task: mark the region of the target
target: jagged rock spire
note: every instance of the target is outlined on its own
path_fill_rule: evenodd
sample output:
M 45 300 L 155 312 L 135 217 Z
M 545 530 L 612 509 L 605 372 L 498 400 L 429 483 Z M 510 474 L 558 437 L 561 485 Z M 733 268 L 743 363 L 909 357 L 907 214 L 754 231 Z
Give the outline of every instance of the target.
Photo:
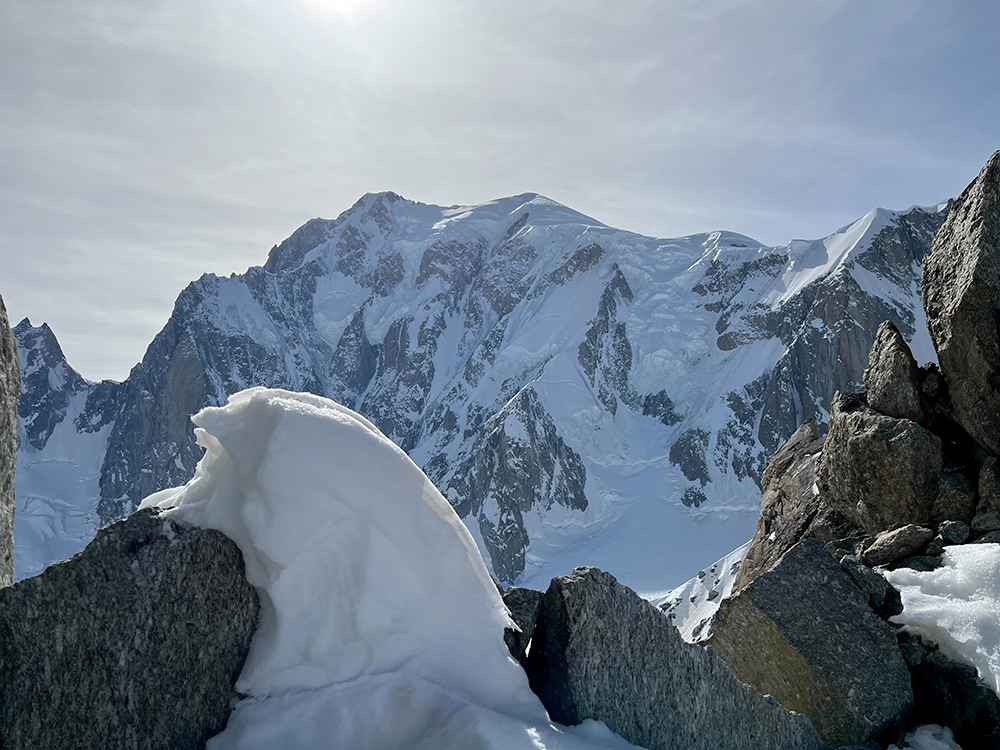
M 1000 150 L 991 157 L 978 176 L 955 202 L 924 261 L 922 283 L 922 296 L 931 334 L 944 376 L 948 382 L 956 419 L 979 444 L 995 455 L 1000 455 L 1000 154 Z

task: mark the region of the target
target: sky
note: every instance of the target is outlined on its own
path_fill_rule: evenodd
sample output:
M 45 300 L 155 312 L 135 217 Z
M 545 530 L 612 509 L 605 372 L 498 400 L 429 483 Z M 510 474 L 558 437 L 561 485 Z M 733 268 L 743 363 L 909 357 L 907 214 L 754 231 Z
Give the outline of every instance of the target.
M 1000 143 L 1000 4 L 993 0 L 612 0 L 86 0 L 5 0 L 0 6 L 0 289 L 13 324 L 23 317 L 52 326 L 71 364 L 89 379 L 123 379 L 168 318 L 179 290 L 205 272 L 228 275 L 265 262 L 268 250 L 311 217 L 335 217 L 368 191 L 392 190 L 414 200 L 444 205 L 471 204 L 525 192 L 540 193 L 613 226 L 663 238 L 726 228 L 771 244 L 825 236 L 878 206 L 896 209 L 935 204 L 960 192 Z

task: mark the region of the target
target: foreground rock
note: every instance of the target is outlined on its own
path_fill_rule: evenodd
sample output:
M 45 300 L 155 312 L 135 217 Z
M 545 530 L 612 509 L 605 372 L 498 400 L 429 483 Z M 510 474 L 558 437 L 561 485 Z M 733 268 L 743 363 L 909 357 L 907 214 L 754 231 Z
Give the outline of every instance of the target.
M 161 517 L 158 511 L 144 510 L 101 531 L 84 552 L 36 577 L 0 591 L 0 745 L 6 750 L 21 748 L 196 748 L 225 727 L 235 693 L 233 687 L 243 665 L 257 621 L 257 596 L 245 579 L 242 556 L 235 544 L 222 534 Z
M 710 652 L 682 640 L 676 628 L 656 609 L 609 574 L 593 568 L 578 568 L 571 576 L 554 579 L 543 598 L 528 657 L 529 682 L 555 721 L 573 726 L 588 718 L 599 719 L 628 741 L 653 750 L 780 750 L 826 747 L 808 721 L 738 681 L 722 662 Z
M 931 516 L 939 489 L 939 479 L 944 459 L 941 439 L 912 420 L 895 418 L 878 413 L 867 405 L 864 394 L 837 393 L 832 405 L 829 431 L 818 466 L 818 486 L 823 499 L 869 533 L 875 534 L 902 523 L 925 524 Z
M 982 446 L 995 455 L 1000 455 L 1000 347 L 1000 155 L 999 151 L 991 157 L 978 176 L 954 203 L 923 262 L 922 296 L 930 330 L 944 376 L 948 383 L 952 404 L 957 421 Z
M 14 474 L 18 441 L 17 410 L 20 393 L 20 371 L 17 350 L 2 298 L 0 298 L 0 587 L 13 583 L 14 565 L 13 523 L 15 506 L 14 491 Z
M 762 477 L 762 497 L 760 515 L 754 537 L 734 584 L 734 592 L 740 591 L 761 573 L 773 567 L 787 550 L 804 538 L 816 538 L 825 543 L 851 536 L 858 532 L 858 528 L 841 513 L 835 510 L 822 500 L 816 486 L 816 464 L 824 443 L 813 420 L 808 420 L 799 427 L 786 444 L 777 451 Z
M 740 679 L 765 694 L 773 695 L 784 707 L 807 715 L 823 739 L 833 745 L 857 745 L 893 727 L 913 701 L 908 672 L 899 652 L 893 632 L 871 609 L 867 598 L 818 540 L 808 539 L 789 550 L 776 567 L 755 579 L 743 592 L 723 602 L 714 620 L 710 645 Z

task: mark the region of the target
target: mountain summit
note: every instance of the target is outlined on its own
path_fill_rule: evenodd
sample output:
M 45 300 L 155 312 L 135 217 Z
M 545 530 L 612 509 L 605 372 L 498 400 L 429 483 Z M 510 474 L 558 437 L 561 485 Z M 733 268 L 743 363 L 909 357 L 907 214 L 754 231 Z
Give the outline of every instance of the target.
M 660 240 L 611 228 L 539 195 L 525 194 L 474 206 L 438 207 L 381 192 L 366 195 L 335 220 L 312 219 L 271 251 L 264 265 L 227 278 L 206 274 L 179 294 L 172 316 L 124 383 L 87 383 L 68 366 L 51 332 L 24 321 L 16 328 L 25 386 L 17 495 L 17 577 L 30 575 L 84 545 L 98 527 L 130 513 L 147 494 L 188 481 L 201 454 L 188 427 L 190 415 L 252 385 L 323 394 L 366 416 L 420 465 L 464 520 L 500 580 L 544 581 L 581 563 L 607 567 L 632 587 L 647 592 L 682 579 L 698 558 L 708 563 L 751 537 L 760 498 L 759 479 L 772 454 L 805 418 L 825 422 L 834 391 L 858 389 L 878 323 L 892 319 L 921 361 L 934 358 L 919 299 L 920 262 L 945 215 L 945 206 L 896 212 L 879 209 L 824 239 L 770 248 L 737 233 L 717 232 Z

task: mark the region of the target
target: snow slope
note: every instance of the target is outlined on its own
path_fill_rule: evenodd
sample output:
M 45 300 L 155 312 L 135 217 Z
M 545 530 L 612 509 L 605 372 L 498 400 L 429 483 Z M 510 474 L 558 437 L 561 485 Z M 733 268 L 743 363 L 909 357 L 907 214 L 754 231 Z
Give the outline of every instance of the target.
M 84 515 L 95 506 L 101 524 L 123 517 L 147 494 L 188 481 L 203 451 L 191 437 L 187 416 L 256 384 L 324 395 L 365 415 L 423 469 L 464 521 L 499 580 L 537 587 L 583 563 L 604 568 L 641 593 L 660 592 L 743 543 L 753 532 L 759 500 L 758 479 L 773 452 L 806 417 L 823 420 L 835 389 L 857 389 L 877 324 L 891 318 L 923 358 L 918 263 L 943 217 L 943 210 L 875 211 L 825 239 L 770 248 L 738 234 L 723 231 L 663 240 L 614 229 L 541 196 L 527 193 L 477 206 L 434 207 L 384 193 L 366 195 L 336 220 L 312 220 L 271 251 L 265 264 L 229 278 L 205 275 L 180 293 L 172 316 L 125 383 L 106 388 L 103 408 L 88 395 L 87 409 L 101 412 L 108 428 L 96 499 L 88 492 L 66 494 Z M 64 554 L 39 538 L 16 539 L 20 558 L 46 563 Z M 25 424 L 57 423 L 68 418 L 44 398 L 34 398 L 22 417 Z M 19 344 L 41 329 L 21 324 Z M 35 451 L 46 448 L 47 431 L 34 436 Z M 57 394 L 39 379 L 32 389 Z M 52 372 L 66 363 L 47 358 Z
M 554 728 L 503 641 L 503 629 L 513 624 L 469 532 L 449 504 L 408 456 L 361 416 L 323 397 L 255 387 L 232 396 L 226 406 L 205 409 L 194 417 L 198 441 L 206 450 L 193 479 L 184 487 L 165 490 L 146 498 L 142 505 L 169 508 L 187 521 L 228 534 L 243 551 L 248 580 L 257 588 L 261 603 L 261 618 L 236 689 L 252 697 L 242 703 L 228 729 L 209 745 L 214 748 L 426 747 L 447 748 L 629 747 L 609 732 L 593 725 L 577 730 Z

